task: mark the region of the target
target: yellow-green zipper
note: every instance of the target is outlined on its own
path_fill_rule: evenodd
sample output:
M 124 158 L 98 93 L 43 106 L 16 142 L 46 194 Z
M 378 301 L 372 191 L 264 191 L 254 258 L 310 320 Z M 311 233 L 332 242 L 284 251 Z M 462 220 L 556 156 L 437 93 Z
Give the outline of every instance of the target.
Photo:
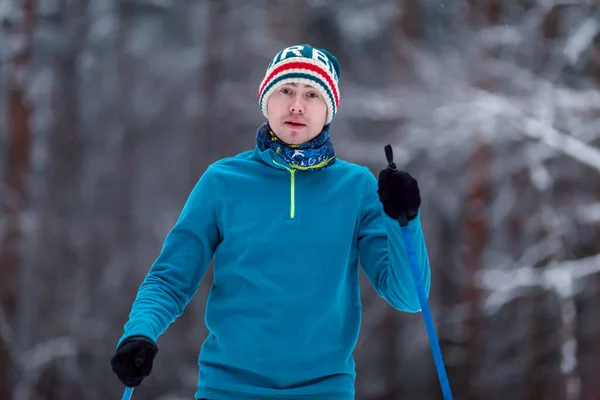
M 275 164 L 283 168 L 284 168 L 290 172 L 291 178 L 290 185 L 291 183 L 290 192 L 290 218 L 293 219 L 295 218 L 295 174 L 296 170 L 292 168 L 289 168 L 276 162 L 275 160 L 272 160 L 274 164 Z

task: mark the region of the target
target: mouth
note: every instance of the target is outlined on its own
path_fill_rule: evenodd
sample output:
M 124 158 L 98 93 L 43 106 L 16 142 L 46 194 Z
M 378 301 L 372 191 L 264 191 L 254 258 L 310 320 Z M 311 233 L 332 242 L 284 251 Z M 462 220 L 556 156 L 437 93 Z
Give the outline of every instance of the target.
M 290 121 L 286 121 L 285 124 L 288 128 L 295 129 L 300 129 L 306 126 L 307 125 L 299 122 Z

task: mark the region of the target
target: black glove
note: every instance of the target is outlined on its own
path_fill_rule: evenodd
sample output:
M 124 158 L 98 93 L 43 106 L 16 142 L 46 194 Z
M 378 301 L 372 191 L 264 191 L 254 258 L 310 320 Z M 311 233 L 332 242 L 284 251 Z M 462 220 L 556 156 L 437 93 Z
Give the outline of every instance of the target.
M 143 336 L 133 336 L 125 340 L 117 349 L 111 360 L 112 369 L 124 385 L 128 387 L 134 387 L 139 386 L 144 378 L 150 375 L 152 369 L 153 361 L 158 351 L 156 344 L 148 338 Z
M 378 183 L 378 194 L 385 213 L 392 218 L 398 219 L 404 214 L 409 221 L 413 219 L 417 216 L 421 201 L 420 193 L 417 180 L 408 173 L 404 171 L 397 170 L 393 160 L 391 146 L 387 145 L 386 154 L 389 163 L 388 167 L 380 172 Z

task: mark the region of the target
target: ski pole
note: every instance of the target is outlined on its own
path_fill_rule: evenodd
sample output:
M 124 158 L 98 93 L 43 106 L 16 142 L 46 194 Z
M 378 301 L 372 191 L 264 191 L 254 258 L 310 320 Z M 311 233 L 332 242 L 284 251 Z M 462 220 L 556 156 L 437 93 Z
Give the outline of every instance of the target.
M 398 218 L 401 229 L 405 247 L 407 251 L 410 266 L 420 305 L 435 363 L 444 399 L 449 400 L 453 400 L 445 368 L 439 343 L 425 292 L 423 283 L 420 276 L 418 265 L 410 231 L 408 227 L 408 219 L 405 213 Z M 385 145 L 385 152 L 388 163 L 388 168 L 396 172 L 397 168 L 393 160 L 393 153 L 391 145 Z
M 122 399 L 123 400 L 130 400 L 132 396 L 133 390 L 135 390 L 131 387 L 126 387 L 123 394 Z

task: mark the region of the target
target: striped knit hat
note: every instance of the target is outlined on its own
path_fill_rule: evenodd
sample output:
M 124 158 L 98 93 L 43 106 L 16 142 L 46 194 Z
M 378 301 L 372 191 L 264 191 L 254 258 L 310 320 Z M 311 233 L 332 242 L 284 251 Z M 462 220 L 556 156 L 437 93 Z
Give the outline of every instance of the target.
M 328 109 L 326 125 L 330 123 L 337 112 L 339 101 L 339 95 L 338 82 L 340 74 L 340 67 L 337 59 L 326 50 L 315 48 L 307 44 L 302 44 L 289 47 L 279 52 L 270 63 L 267 69 L 266 74 L 260 86 L 258 97 L 260 107 L 265 117 L 267 117 L 267 101 L 270 95 L 276 91 L 279 86 L 288 83 L 301 83 L 311 85 L 321 93 Z

